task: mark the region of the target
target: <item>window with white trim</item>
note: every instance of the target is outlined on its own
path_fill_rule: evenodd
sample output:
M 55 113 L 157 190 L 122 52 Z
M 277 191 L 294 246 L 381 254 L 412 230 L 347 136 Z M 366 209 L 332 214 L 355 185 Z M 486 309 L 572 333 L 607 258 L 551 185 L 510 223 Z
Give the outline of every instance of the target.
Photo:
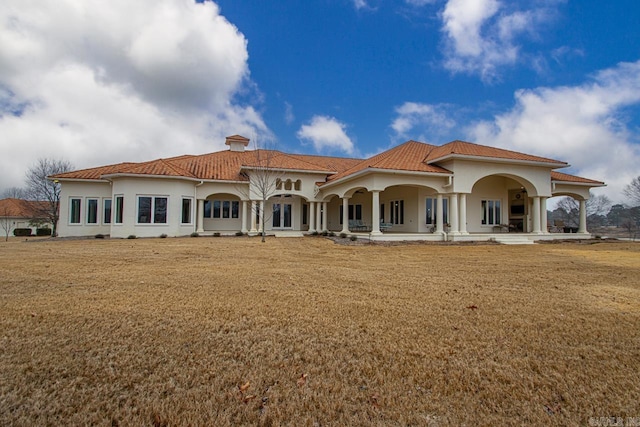
M 404 224 L 404 200 L 399 200 L 390 202 L 390 221 L 392 224 L 396 224 L 400 225 Z
M 205 217 L 210 217 L 216 219 L 228 219 L 230 218 L 235 219 L 239 218 L 239 201 L 235 200 L 214 200 L 209 202 L 209 210 L 205 203 Z
M 105 224 L 109 224 L 111 223 L 112 215 L 112 200 L 110 199 L 104 199 L 103 202 L 103 223 Z
M 167 217 L 168 197 L 164 196 L 138 196 L 138 206 L 137 219 L 139 224 L 167 224 Z
M 426 198 L 426 225 L 435 225 L 437 216 L 437 198 Z M 443 198 L 443 223 L 445 224 L 449 223 L 448 214 L 448 198 Z
M 501 200 L 481 200 L 482 212 L 482 216 L 481 225 L 501 225 Z
M 81 224 L 81 198 L 70 198 L 70 208 L 69 213 L 70 211 L 69 222 L 71 224 Z
M 86 224 L 98 224 L 98 199 L 90 198 L 85 201 L 87 202 L 86 209 Z
M 192 222 L 192 198 L 182 198 L 182 209 L 181 214 L 182 212 L 181 218 L 182 216 L 181 223 L 184 224 L 191 224 Z
M 118 196 L 115 196 L 115 214 L 114 223 L 117 224 L 122 224 L 123 222 L 124 206 L 124 196 L 120 195 L 116 195 Z

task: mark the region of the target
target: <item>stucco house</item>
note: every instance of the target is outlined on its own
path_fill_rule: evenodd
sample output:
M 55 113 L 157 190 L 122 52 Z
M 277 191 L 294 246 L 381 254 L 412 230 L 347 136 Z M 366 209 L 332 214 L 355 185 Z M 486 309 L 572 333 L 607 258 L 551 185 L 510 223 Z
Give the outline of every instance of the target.
M 40 201 L 32 201 L 14 198 L 0 199 L 0 221 L 3 234 L 5 233 L 12 234 L 14 229 L 31 229 L 31 233 L 35 235 L 38 228 L 52 228 L 51 223 L 42 212 L 48 210 L 48 203 Z
M 187 155 L 138 163 L 123 163 L 69 172 L 49 177 L 61 183 L 59 236 L 86 236 L 102 234 L 123 238 L 133 235 L 138 237 L 179 236 L 196 232 L 202 235 L 243 233 L 254 234 L 261 231 L 262 219 L 266 220 L 265 231 L 271 234 L 294 235 L 326 231 L 364 235 L 373 240 L 508 240 L 531 241 L 542 239 L 587 237 L 585 204 L 591 188 L 603 186 L 602 182 L 561 173 L 556 170 L 570 166 L 566 162 L 457 140 L 440 146 L 409 141 L 367 159 L 357 159 L 285 153 L 280 151 L 247 149 L 250 140 L 235 134 L 225 140 L 230 149 L 202 155 Z M 547 199 L 562 195 L 572 196 L 580 202 L 580 226 L 577 234 L 567 235 L 549 232 L 546 219 Z

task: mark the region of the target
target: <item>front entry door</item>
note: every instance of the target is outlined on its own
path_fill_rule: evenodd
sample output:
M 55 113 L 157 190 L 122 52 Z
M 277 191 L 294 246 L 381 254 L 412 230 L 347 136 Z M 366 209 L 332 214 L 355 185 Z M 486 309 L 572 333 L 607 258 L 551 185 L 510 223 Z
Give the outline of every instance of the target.
M 292 218 L 291 211 L 292 213 L 292 204 L 286 203 L 274 203 L 273 207 L 272 228 L 291 228 L 292 226 L 291 218 Z

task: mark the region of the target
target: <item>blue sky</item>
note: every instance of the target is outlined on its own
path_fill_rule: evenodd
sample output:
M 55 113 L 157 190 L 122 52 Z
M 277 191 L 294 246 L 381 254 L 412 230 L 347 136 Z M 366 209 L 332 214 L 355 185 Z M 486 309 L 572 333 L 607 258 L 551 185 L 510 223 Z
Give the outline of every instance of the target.
M 568 161 L 573 166 L 565 172 L 606 181 L 608 186 L 597 191 L 621 202 L 621 189 L 640 173 L 640 2 L 629 0 L 610 1 L 401 0 L 238 1 L 148 0 L 130 1 L 67 0 L 36 5 L 19 0 L 10 0 L 0 11 L 0 139 L 3 149 L 0 166 L 5 173 L 0 189 L 21 185 L 25 170 L 40 156 L 64 158 L 81 168 L 125 161 L 139 161 L 184 154 L 197 154 L 224 149 L 224 136 L 239 133 L 284 151 L 341 156 L 368 156 L 410 139 L 437 144 L 460 139 Z

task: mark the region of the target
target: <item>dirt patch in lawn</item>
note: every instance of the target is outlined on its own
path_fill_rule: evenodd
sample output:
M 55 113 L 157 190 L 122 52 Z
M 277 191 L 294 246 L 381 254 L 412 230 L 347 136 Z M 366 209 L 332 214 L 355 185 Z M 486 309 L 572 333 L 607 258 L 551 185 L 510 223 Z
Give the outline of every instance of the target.
M 263 245 L 257 237 L 114 240 L 80 240 L 0 243 L 0 425 L 466 425 L 586 425 L 591 417 L 640 417 L 640 244 L 624 243 L 533 245 L 381 245 L 343 246 L 323 238 L 269 239 Z

